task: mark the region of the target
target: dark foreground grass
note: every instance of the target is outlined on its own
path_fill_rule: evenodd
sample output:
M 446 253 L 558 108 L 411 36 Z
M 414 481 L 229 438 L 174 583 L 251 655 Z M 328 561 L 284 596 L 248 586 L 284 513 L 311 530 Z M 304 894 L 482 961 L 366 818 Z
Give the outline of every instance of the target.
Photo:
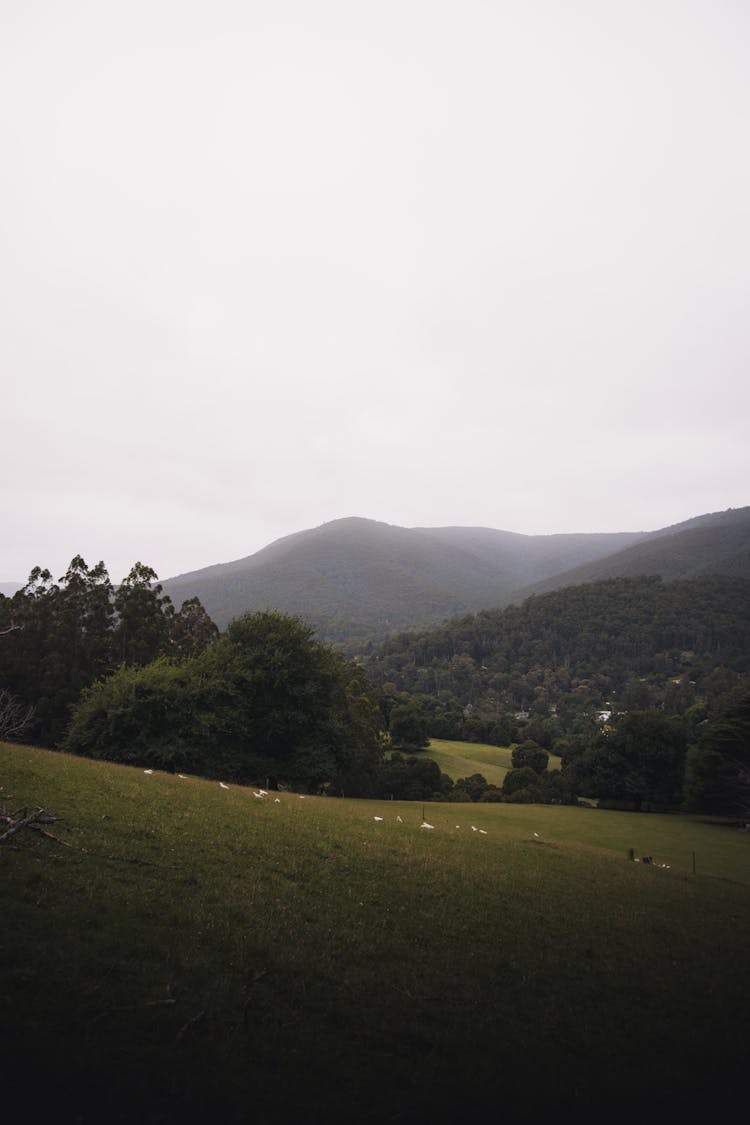
M 51 1121 L 101 1122 L 244 1121 L 408 1121 L 491 1109 L 495 1117 L 535 1120 L 566 1109 L 586 1118 L 719 1110 L 746 1089 L 750 964 L 750 838 L 716 822 L 538 807 L 442 805 L 425 808 L 433 830 L 420 830 L 422 806 L 281 796 L 279 805 L 243 789 L 81 760 L 23 747 L 0 747 L 0 784 L 9 808 L 39 804 L 66 818 L 55 830 L 83 853 L 21 832 L 16 850 L 0 849 L 3 1064 L 2 1107 L 48 1114 Z M 651 852 L 671 869 L 627 863 L 627 847 Z M 689 872 L 696 839 L 705 870 Z

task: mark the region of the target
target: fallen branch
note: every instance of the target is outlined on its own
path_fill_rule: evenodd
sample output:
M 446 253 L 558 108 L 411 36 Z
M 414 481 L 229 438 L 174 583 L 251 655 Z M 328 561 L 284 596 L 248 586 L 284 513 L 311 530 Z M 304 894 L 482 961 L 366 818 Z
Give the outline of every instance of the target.
M 40 826 L 47 824 L 52 824 L 60 821 L 64 818 L 45 813 L 44 809 L 38 808 L 30 812 L 27 806 L 10 815 L 7 814 L 4 802 L 0 814 L 0 823 L 8 824 L 9 828 L 0 836 L 0 844 L 4 844 L 16 833 L 26 828 L 62 846 L 89 856 L 108 860 L 158 868 L 168 866 L 135 857 L 127 857 L 111 854 L 94 852 L 84 847 L 78 847 L 56 836 Z
M 32 824 L 44 814 L 43 808 L 38 808 L 27 815 L 23 815 L 18 819 L 14 819 L 6 815 L 2 817 L 3 821 L 11 825 L 0 837 L 0 843 L 4 842 L 17 832 L 26 827 Z M 26 814 L 28 810 L 24 808 L 23 810 L 19 810 L 22 814 Z

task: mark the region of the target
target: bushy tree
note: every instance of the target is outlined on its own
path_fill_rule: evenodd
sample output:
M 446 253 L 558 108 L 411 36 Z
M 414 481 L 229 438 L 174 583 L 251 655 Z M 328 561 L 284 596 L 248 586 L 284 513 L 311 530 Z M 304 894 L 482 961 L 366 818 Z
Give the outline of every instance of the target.
M 699 811 L 716 814 L 737 815 L 750 820 L 750 692 L 744 692 L 729 699 L 715 720 L 707 725 L 695 746 L 691 747 L 687 761 L 685 783 L 685 807 L 690 811 Z
M 211 721 L 203 708 L 199 693 L 200 679 L 192 663 L 175 664 L 162 657 L 144 667 L 122 665 L 115 673 L 85 689 L 74 711 L 62 747 L 65 751 L 90 757 L 171 770 L 200 771 L 207 759 L 206 735 L 210 732 Z
M 428 758 L 407 757 L 395 751 L 383 764 L 379 774 L 377 796 L 388 799 L 407 800 L 423 800 L 440 799 L 445 793 L 442 783 L 443 777 L 436 762 Z
M 485 777 L 478 772 L 468 777 L 460 779 L 455 782 L 456 789 L 460 789 L 467 794 L 467 800 L 476 801 L 480 800 L 482 795 L 488 787 L 488 783 Z
M 390 714 L 390 731 L 392 744 L 397 748 L 409 750 L 423 749 L 429 745 L 429 739 L 427 733 L 427 725 L 416 704 L 411 700 L 406 699 L 393 707 Z
M 158 763 L 162 768 L 187 770 L 244 781 L 284 781 L 301 788 L 342 790 L 355 795 L 372 791 L 382 752 L 381 714 L 375 694 L 360 671 L 313 637 L 311 629 L 300 619 L 278 612 L 248 614 L 232 623 L 219 642 L 178 664 L 163 658 L 141 668 L 122 666 L 112 677 L 89 688 L 76 709 L 63 747 L 71 752 L 131 762 Z
M 526 766 L 509 770 L 504 779 L 502 789 L 505 800 L 513 802 L 529 803 L 539 801 L 541 796 L 539 775 L 533 768 Z
M 631 802 L 637 809 L 644 803 L 670 807 L 678 804 L 681 798 L 686 750 L 686 742 L 683 723 L 654 711 L 631 712 L 622 717 L 611 731 L 601 734 L 595 748 L 585 750 L 574 759 L 566 769 L 571 771 L 571 781 L 578 791 L 588 796 Z
M 532 769 L 538 774 L 543 773 L 547 768 L 549 760 L 549 753 L 534 741 L 529 739 L 514 748 L 511 755 L 513 767 L 517 769 L 528 767 Z

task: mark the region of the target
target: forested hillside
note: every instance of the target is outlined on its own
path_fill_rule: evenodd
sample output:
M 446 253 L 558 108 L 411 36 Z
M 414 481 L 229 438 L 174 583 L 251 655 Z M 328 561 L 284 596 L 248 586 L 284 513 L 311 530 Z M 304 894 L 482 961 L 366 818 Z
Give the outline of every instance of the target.
M 392 638 L 369 663 L 369 673 L 389 701 L 391 734 L 406 732 L 416 747 L 426 737 L 518 744 L 500 796 L 485 791 L 477 798 L 562 803 L 581 794 L 633 809 L 686 807 L 750 817 L 750 582 L 746 579 L 700 578 L 667 583 L 658 578 L 622 578 L 568 588 L 529 599 L 521 605 L 456 619 L 439 629 Z M 562 774 L 547 769 L 547 751 L 561 756 Z M 483 779 L 472 778 L 468 782 L 477 788 Z
M 641 540 L 605 557 L 559 573 L 528 586 L 520 592 L 522 596 L 613 577 L 634 577 L 642 575 L 659 575 L 666 579 L 686 578 L 707 575 L 750 578 L 750 507 L 703 516 L 653 533 Z
M 750 508 L 700 516 L 681 524 L 647 533 L 526 535 L 482 527 L 405 528 L 360 518 L 341 519 L 280 539 L 252 556 L 168 579 L 163 588 L 176 600 L 197 596 L 220 628 L 244 612 L 270 608 L 302 615 L 322 638 L 338 644 L 351 654 L 370 652 L 373 645 L 403 629 L 434 627 L 454 615 L 518 603 L 534 592 L 611 577 L 630 577 L 653 574 L 673 578 L 712 574 L 750 578 Z
M 682 710 L 702 692 L 719 692 L 750 672 L 750 583 L 747 579 L 703 578 L 667 583 L 658 578 L 621 578 L 568 588 L 526 600 L 522 605 L 458 618 L 435 630 L 403 634 L 388 641 L 369 663 L 370 674 L 379 684 L 394 683 L 398 689 L 456 701 L 488 716 L 526 710 L 546 717 L 572 694 L 599 706 L 624 695 L 626 704 L 666 704 L 668 709 Z

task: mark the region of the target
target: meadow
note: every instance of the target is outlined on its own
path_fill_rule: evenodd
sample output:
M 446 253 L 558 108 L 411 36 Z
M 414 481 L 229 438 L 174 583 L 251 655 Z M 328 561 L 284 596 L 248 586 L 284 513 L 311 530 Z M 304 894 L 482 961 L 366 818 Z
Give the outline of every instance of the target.
M 512 767 L 512 748 L 495 746 L 490 744 L 431 739 L 427 750 L 419 752 L 419 756 L 430 758 L 436 761 L 441 771 L 449 776 L 454 782 L 461 778 L 466 778 L 476 773 L 482 774 L 488 783 L 501 787 L 505 776 Z M 560 768 L 560 758 L 550 754 L 548 768 L 551 770 Z
M 223 1121 L 412 1121 L 421 1116 L 486 1110 L 534 1121 L 552 1108 L 585 1117 L 727 1109 L 744 1091 L 749 1013 L 750 835 L 718 820 L 557 807 L 357 801 L 281 793 L 258 797 L 250 789 L 87 760 L 27 747 L 1 745 L 0 798 L 10 810 L 39 805 L 65 819 L 49 829 L 70 847 L 23 830 L 0 848 L 0 948 L 5 1110 L 44 1105 L 52 1120 L 169 1122 L 206 1116 Z M 654 864 L 629 862 L 629 848 Z

